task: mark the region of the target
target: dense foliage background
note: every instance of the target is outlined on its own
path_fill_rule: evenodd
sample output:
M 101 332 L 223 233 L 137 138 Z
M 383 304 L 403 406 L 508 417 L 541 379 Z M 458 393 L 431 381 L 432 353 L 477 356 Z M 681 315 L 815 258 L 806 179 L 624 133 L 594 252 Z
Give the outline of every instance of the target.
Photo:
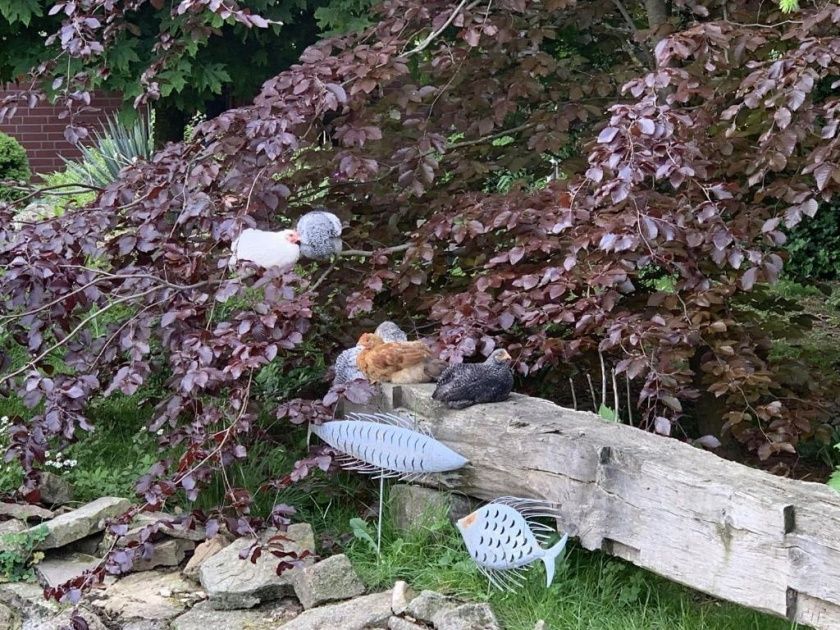
M 485 355 L 504 344 L 515 357 L 521 388 L 566 401 L 570 377 L 584 393 L 587 373 L 600 385 L 593 398 L 603 398 L 612 369 L 630 385 L 614 413 L 644 429 L 685 439 L 712 433 L 766 462 L 784 462 L 803 445 L 831 440 L 835 407 L 831 376 L 792 353 L 775 351 L 811 325 L 796 299 L 767 289 L 783 272 L 789 231 L 826 212 L 840 183 L 836 87 L 840 67 L 839 6 L 829 3 L 785 16 L 773 4 L 756 2 L 507 0 L 450 3 L 397 0 L 380 3 L 370 29 L 318 42 L 299 53 L 299 61 L 264 83 L 252 104 L 227 110 L 196 127 L 186 141 L 168 144 L 150 160 L 126 168 L 85 207 L 12 230 L 17 205 L 0 208 L 0 276 L 7 369 L 0 384 L 32 410 L 15 417 L 8 452 L 25 470 L 23 490 L 35 499 L 46 450 L 90 430 L 91 405 L 105 395 L 150 396 L 155 408 L 147 430 L 158 434 L 162 455 L 136 487 L 146 504 L 157 507 L 222 483 L 219 502 L 192 516 L 243 534 L 264 523 L 251 510 L 255 490 L 224 474 L 268 435 L 292 448 L 278 422 L 320 421 L 342 395 L 361 401 L 370 391 L 357 383 L 328 392 L 323 368 L 363 329 L 387 316 L 413 331 L 432 336 L 442 357 L 454 361 Z M 6 72 L 32 65 L 28 101 L 50 94 L 68 105 L 70 136 L 85 136 L 71 116 L 103 80 L 142 101 L 214 93 L 228 78 L 204 81 L 193 74 L 214 67 L 207 41 L 241 32 L 248 47 L 284 41 L 284 54 L 297 55 L 294 38 L 277 37 L 278 4 L 186 0 L 171 7 L 158 1 L 56 3 L 57 14 L 38 29 L 58 29 L 38 58 Z M 303 265 L 293 273 L 239 278 L 226 271 L 229 242 L 245 226 L 278 227 L 322 203 L 349 222 L 344 238 L 355 252 L 332 265 Z M 316 451 L 261 487 L 281 489 L 330 464 L 329 454 Z M 114 80 L 113 58 L 137 28 L 149 36 Z M 287 522 L 289 507 L 280 503 L 261 515 L 277 525 Z M 112 571 L 130 567 L 130 557 L 111 558 Z

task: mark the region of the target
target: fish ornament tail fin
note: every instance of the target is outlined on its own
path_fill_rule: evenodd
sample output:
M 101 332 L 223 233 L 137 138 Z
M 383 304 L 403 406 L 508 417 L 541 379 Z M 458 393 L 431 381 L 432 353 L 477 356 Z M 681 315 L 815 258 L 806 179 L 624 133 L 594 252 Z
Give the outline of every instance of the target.
M 546 587 L 550 586 L 553 580 L 555 572 L 555 563 L 557 558 L 563 551 L 566 545 L 568 537 L 568 534 L 564 534 L 561 540 L 545 552 L 542 558 L 546 569 L 546 578 L 547 580 Z

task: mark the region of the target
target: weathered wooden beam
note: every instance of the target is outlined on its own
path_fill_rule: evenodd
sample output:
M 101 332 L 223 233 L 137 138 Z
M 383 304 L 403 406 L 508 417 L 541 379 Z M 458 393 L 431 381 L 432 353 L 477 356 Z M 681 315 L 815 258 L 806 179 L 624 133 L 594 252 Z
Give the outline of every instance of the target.
M 562 525 L 588 549 L 601 549 L 665 577 L 717 597 L 821 629 L 840 629 L 840 494 L 821 484 L 784 479 L 722 459 L 709 452 L 624 425 L 604 421 L 595 414 L 569 410 L 540 399 L 514 394 L 508 402 L 451 411 L 431 399 L 432 385 L 384 386 L 380 398 L 365 407 L 369 410 L 405 409 L 429 427 L 437 438 L 471 460 L 457 488 L 468 495 L 488 500 L 503 495 L 543 498 L 561 504 Z

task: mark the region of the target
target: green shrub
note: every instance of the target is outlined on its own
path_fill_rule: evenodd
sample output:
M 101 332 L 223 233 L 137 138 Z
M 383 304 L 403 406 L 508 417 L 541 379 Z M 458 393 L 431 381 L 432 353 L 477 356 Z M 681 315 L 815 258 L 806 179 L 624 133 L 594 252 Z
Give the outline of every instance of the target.
M 184 128 L 183 135 L 184 142 L 190 142 L 194 136 L 196 128 L 201 124 L 207 120 L 206 114 L 202 112 L 196 112 L 190 119 Z
M 0 131 L 0 180 L 28 181 L 31 175 L 26 151 L 16 139 Z M 20 197 L 23 194 L 7 187 L 0 186 L 0 201 L 9 201 Z
M 34 566 L 45 556 L 43 552 L 35 551 L 35 547 L 47 538 L 48 530 L 46 526 L 42 525 L 36 528 L 18 533 L 3 534 L 0 538 L 0 577 L 2 581 L 17 582 L 25 581 L 30 582 L 35 580 Z
M 791 256 L 785 264 L 786 275 L 799 280 L 834 280 L 840 278 L 840 207 L 839 203 L 821 207 L 815 217 L 805 220 L 789 232 L 789 239 L 786 248 Z
M 68 206 L 81 207 L 93 200 L 97 193 L 85 188 L 66 187 L 52 191 L 59 194 L 50 194 L 45 196 L 46 203 L 52 207 L 56 216 L 60 216 Z M 41 176 L 43 180 L 43 187 L 48 188 L 83 183 L 78 174 L 67 170 L 55 172 Z

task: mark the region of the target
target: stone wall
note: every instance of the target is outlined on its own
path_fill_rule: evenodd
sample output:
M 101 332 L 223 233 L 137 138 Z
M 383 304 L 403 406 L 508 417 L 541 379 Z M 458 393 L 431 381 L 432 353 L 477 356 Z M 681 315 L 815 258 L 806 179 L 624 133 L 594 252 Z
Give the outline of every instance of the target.
M 62 158 L 71 160 L 80 157 L 80 151 L 64 139 L 64 131 L 67 121 L 58 117 L 63 108 L 46 103 L 42 103 L 32 109 L 21 105 L 11 120 L 0 124 L 0 131 L 16 138 L 26 149 L 33 175 L 46 174 L 65 168 Z M 98 129 L 104 117 L 119 109 L 123 99 L 117 95 L 94 93 L 90 105 L 100 111 L 80 114 L 77 120 L 81 125 L 89 128 Z M 18 90 L 12 85 L 0 85 L 0 100 Z

